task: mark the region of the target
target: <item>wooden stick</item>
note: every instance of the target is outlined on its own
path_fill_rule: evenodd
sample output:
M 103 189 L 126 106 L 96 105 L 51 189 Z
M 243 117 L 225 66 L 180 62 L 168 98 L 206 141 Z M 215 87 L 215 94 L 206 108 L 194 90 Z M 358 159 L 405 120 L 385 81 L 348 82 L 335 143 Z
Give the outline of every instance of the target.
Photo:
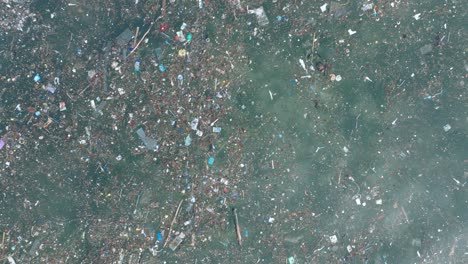
M 134 48 L 133 46 L 133 50 L 127 55 L 127 57 L 131 55 L 131 54 L 135 52 L 135 51 L 143 40 L 144 40 L 146 36 L 150 31 L 153 26 L 157 21 L 163 17 L 164 16 L 159 16 L 155 21 L 151 22 L 151 26 L 150 27 L 140 40 Z
M 166 13 L 166 0 L 162 0 L 162 9 L 161 7 L 162 16 L 164 17 Z
M 134 39 L 134 43 L 133 45 L 134 47 L 137 43 L 137 40 L 139 32 L 139 27 L 137 27 Z
M 146 36 L 149 32 L 153 26 L 155 22 L 152 22 L 150 27 L 140 40 L 137 44 L 128 55 L 129 57 L 132 53 L 136 52 L 135 51 L 141 43 L 145 38 Z
M 242 239 L 240 231 L 239 223 L 238 222 L 237 209 L 235 208 L 232 209 L 234 215 L 234 219 L 235 227 L 236 231 L 237 239 L 239 246 L 242 246 Z
M 173 225 L 175 222 L 180 209 L 181 205 L 183 201 L 183 198 L 179 203 L 178 207 L 171 223 L 169 231 L 165 241 L 163 247 L 164 248 L 168 242 L 170 235 L 171 234 Z
M 315 31 L 312 39 L 312 43 L 311 58 L 312 63 L 313 61 L 314 54 L 315 42 Z
M 2 254 L 1 256 L 3 259 L 4 253 L 5 244 L 4 246 L 5 237 L 5 232 L 3 232 L 2 245 Z

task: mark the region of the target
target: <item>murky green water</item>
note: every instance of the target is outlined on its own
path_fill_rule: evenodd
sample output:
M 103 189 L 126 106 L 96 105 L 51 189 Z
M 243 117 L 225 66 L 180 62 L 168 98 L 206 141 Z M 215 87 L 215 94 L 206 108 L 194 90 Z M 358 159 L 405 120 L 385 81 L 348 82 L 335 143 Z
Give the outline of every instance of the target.
M 132 1 L 56 6 L 48 1 L 38 1 L 31 7 L 45 17 L 40 21 L 48 25 L 50 13 L 56 12 L 58 21 L 40 45 L 28 35 L 24 40 L 41 51 L 29 56 L 19 56 L 27 70 L 15 69 L 21 74 L 62 72 L 63 92 L 52 99 L 38 100 L 43 93 L 22 79 L 2 97 L 4 109 L 14 108 L 17 101 L 25 107 L 67 101 L 67 112 L 51 115 L 57 122 L 46 133 L 17 113 L 2 109 L 2 124 L 13 126 L 21 135 L 4 134 L 12 146 L 20 136 L 27 139 L 21 158 L 24 162 L 12 161 L 12 168 L 3 169 L 2 181 L 5 191 L 1 208 L 5 218 L 1 223 L 8 236 L 5 252 L 18 258 L 57 263 L 137 263 L 140 247 L 143 263 L 286 263 L 291 256 L 298 263 L 463 263 L 466 258 L 466 159 L 466 77 L 464 12 L 458 2 L 376 2 L 376 14 L 361 11 L 363 2 L 341 1 L 328 3 L 328 12 L 321 12 L 319 7 L 326 2 L 250 1 L 249 8 L 263 5 L 271 24 L 260 28 L 254 15 L 240 13 L 225 3 L 214 3 L 201 14 L 194 3 L 177 0 L 177 9 L 170 5 L 171 26 L 187 21 L 195 27 L 190 64 L 176 56 L 181 46 L 175 46 L 159 35 L 150 35 L 149 42 L 132 59 L 142 59 L 142 72 L 124 77 L 108 66 L 109 76 L 87 90 L 87 70 L 101 70 L 108 63 L 103 47 L 127 27 L 147 30 L 151 1 L 145 1 L 136 9 Z M 187 237 L 176 252 L 165 248 L 154 258 L 148 250 L 157 231 L 162 231 L 165 239 L 179 200 L 183 200 L 179 217 L 172 230 L 186 233 Z M 159 153 L 143 151 L 135 129 L 140 127 L 162 143 Z M 163 63 L 170 69 L 164 77 L 149 57 L 158 46 L 164 49 Z M 197 115 L 207 120 L 205 136 L 197 137 L 188 124 Z M 182 72 L 191 72 L 195 77 L 184 76 L 191 86 L 180 89 L 169 84 Z M 238 247 L 231 207 L 237 208 L 243 245 Z M 98 98 L 107 100 L 102 115 L 92 110 L 89 102 Z M 216 117 L 223 130 L 218 136 L 208 133 Z M 32 244 L 48 244 L 36 257 Z M 112 86 L 125 88 L 127 95 L 117 96 Z M 6 60 L 1 73 L 13 75 Z M 424 55 L 419 48 L 431 44 L 432 51 Z M 189 133 L 193 139 L 187 148 L 183 142 Z M 120 61 L 122 67 L 133 68 L 133 62 Z M 439 32 L 446 42 L 434 45 Z M 17 48 L 20 55 L 28 49 L 26 44 Z M 207 164 L 208 157 L 214 157 L 213 167 Z M 18 235 L 32 242 L 18 242 Z M 331 81 L 331 73 L 342 80 Z M 330 67 L 320 72 L 320 64 Z M 412 16 L 422 13 L 419 21 Z M 14 115 L 18 122 L 8 121 Z M 85 126 L 92 132 L 87 137 Z

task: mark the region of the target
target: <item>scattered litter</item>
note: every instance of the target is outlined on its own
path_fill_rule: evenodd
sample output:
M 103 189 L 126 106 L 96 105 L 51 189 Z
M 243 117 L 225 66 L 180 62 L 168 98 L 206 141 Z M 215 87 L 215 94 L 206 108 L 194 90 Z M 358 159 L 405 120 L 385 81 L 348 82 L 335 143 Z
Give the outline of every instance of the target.
M 331 236 L 329 237 L 330 241 L 332 244 L 336 244 L 338 241 L 338 239 L 336 235 Z
M 415 20 L 419 20 L 421 15 L 421 13 L 418 13 L 413 16 L 413 17 Z
M 448 132 L 451 128 L 450 124 L 446 124 L 443 128 L 445 132 Z
M 358 32 L 356 31 L 351 30 L 353 29 L 348 29 L 348 32 L 350 36 L 355 34 Z

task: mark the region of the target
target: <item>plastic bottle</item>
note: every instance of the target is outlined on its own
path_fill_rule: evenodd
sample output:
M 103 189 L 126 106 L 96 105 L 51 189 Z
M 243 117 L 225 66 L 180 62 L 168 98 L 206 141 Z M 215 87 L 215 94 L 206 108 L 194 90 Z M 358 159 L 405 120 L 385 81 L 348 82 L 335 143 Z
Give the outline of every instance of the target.
M 140 60 L 136 60 L 134 66 L 134 72 L 139 72 L 140 70 Z

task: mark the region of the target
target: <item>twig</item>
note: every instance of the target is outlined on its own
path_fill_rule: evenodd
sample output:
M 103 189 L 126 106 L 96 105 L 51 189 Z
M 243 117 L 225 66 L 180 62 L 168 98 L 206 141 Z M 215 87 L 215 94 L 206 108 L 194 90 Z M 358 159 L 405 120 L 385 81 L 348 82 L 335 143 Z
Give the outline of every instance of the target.
M 405 218 L 407 223 L 409 223 L 409 220 L 405 210 L 403 206 L 401 208 L 403 214 Z
M 238 221 L 237 210 L 238 209 L 234 208 L 232 209 L 234 216 L 234 220 L 235 226 L 237 237 L 237 239 L 239 246 L 242 246 L 242 240 L 241 236 L 240 229 Z
M 85 91 L 91 86 L 91 83 L 83 89 L 79 94 L 80 95 Z
M 315 44 L 315 33 L 316 35 L 315 31 L 313 37 L 312 41 L 312 45 L 311 56 L 311 61 L 313 61 L 314 52 Z
M 139 32 L 139 27 L 137 27 L 134 39 L 134 43 L 133 45 L 134 47 L 137 43 L 137 39 Z
M 2 252 L 1 256 L 3 257 L 4 255 L 4 251 L 5 245 L 4 247 L 5 237 L 5 232 L 3 231 L 2 246 Z
M 73 38 L 73 33 L 71 33 L 69 42 L 67 46 L 67 50 L 70 48 L 71 42 Z
M 171 223 L 168 234 L 166 238 L 165 243 L 164 242 L 163 248 L 165 247 L 169 239 L 170 235 L 171 234 L 173 225 L 175 222 L 180 209 L 181 205 L 183 201 L 183 198 L 179 203 L 178 207 Z
M 143 36 L 141 39 L 133 49 L 128 55 L 127 57 L 131 55 L 136 50 L 140 44 L 145 38 L 146 36 L 150 31 L 152 27 L 157 21 L 163 17 L 164 16 L 159 16 L 156 20 L 152 22 L 150 27 L 147 31 Z

